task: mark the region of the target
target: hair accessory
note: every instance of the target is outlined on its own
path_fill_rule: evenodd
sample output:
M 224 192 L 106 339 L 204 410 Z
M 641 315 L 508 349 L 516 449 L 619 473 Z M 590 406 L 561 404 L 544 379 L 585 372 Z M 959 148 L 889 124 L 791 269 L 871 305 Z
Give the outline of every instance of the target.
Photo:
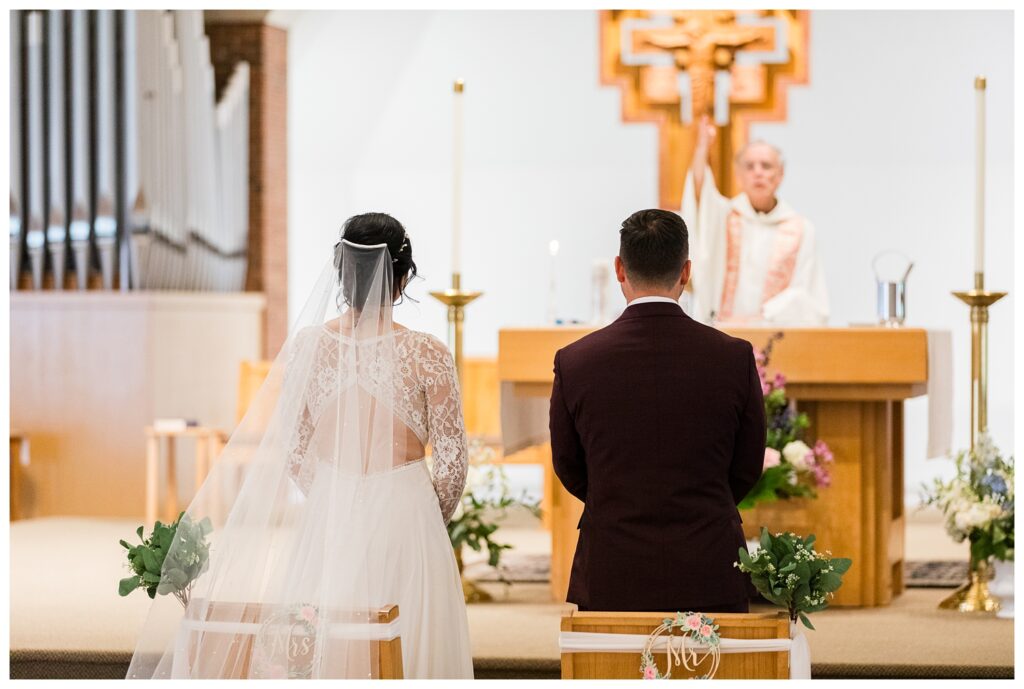
M 399 254 L 404 251 L 408 248 L 408 235 L 406 231 L 403 237 L 403 242 L 398 252 Z M 396 263 L 398 259 L 396 257 L 392 259 L 392 263 Z

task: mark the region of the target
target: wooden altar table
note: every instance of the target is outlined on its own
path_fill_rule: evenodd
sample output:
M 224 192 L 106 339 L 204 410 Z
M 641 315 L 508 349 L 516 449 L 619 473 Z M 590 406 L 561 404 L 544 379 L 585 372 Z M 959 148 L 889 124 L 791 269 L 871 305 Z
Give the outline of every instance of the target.
M 748 537 L 760 528 L 817 534 L 817 548 L 854 561 L 832 603 L 841 606 L 884 606 L 903 590 L 902 572 L 904 547 L 903 466 L 903 400 L 925 394 L 928 377 L 927 335 L 922 328 L 725 328 L 726 332 L 763 348 L 773 333 L 783 331 L 784 337 L 775 343 L 768 372 L 782 371 L 787 377 L 787 393 L 811 419 L 807 438 L 826 440 L 835 454 L 831 487 L 820 491 L 818 499 L 781 502 L 742 513 Z M 498 367 L 500 380 L 513 382 L 517 395 L 551 396 L 554 352 L 594 330 L 590 328 L 563 327 L 559 328 L 507 328 L 499 331 Z M 578 533 L 576 527 L 583 506 L 555 480 L 551 507 L 552 539 L 551 594 L 556 600 L 564 600 Z

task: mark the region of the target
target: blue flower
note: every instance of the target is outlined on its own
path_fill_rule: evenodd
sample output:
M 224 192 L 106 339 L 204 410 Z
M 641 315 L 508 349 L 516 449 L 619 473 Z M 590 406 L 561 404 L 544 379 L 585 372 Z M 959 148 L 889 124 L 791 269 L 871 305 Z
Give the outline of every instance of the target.
M 992 494 L 1003 496 L 1007 494 L 1007 486 L 1006 482 L 1001 476 L 994 474 L 986 474 L 980 481 L 981 486 L 988 489 Z

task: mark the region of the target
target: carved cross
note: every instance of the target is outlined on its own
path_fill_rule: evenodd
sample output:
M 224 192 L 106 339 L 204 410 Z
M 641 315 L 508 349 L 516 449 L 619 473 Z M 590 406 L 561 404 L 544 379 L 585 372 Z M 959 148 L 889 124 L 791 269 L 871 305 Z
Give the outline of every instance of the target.
M 785 120 L 787 86 L 793 83 L 807 83 L 809 13 L 804 10 L 764 10 L 760 11 L 690 10 L 652 12 L 643 10 L 607 10 L 601 12 L 601 82 L 620 86 L 624 121 L 654 123 L 659 127 L 659 199 L 662 208 L 679 209 L 683 184 L 695 142 L 695 123 L 704 114 L 711 114 L 719 129 L 716 147 L 711 156 L 712 169 L 723 193 L 734 194 L 732 162 L 735 152 L 747 142 L 750 121 Z
M 688 73 L 692 111 L 680 114 L 685 122 L 690 122 L 704 114 L 715 115 L 715 72 L 729 69 L 734 65 L 736 52 L 741 49 L 754 50 L 772 49 L 775 31 L 773 26 L 753 26 L 737 24 L 735 11 L 710 11 L 673 12 L 675 23 L 670 27 L 634 30 L 633 45 L 641 48 L 646 45 L 669 52 L 677 68 Z

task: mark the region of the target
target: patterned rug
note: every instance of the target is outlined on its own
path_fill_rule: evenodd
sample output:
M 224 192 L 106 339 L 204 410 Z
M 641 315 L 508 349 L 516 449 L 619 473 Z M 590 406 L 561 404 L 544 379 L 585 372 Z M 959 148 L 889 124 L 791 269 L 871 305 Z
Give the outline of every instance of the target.
M 904 563 L 904 580 L 907 588 L 956 588 L 967 581 L 968 575 L 968 563 L 964 561 L 910 561 Z
M 545 554 L 521 554 L 513 553 L 503 553 L 498 569 L 491 567 L 484 561 L 467 564 L 464 571 L 465 577 L 473 581 L 492 582 L 507 581 L 513 583 L 541 583 L 550 581 L 550 556 Z
M 542 583 L 550 580 L 550 556 L 543 554 L 527 554 L 511 552 L 503 554 L 499 568 L 493 568 L 483 561 L 467 564 L 465 571 L 467 578 L 476 581 L 489 582 L 508 581 L 514 583 Z M 907 588 L 957 588 L 967 580 L 967 563 L 963 561 L 912 561 L 904 563 L 904 580 Z

